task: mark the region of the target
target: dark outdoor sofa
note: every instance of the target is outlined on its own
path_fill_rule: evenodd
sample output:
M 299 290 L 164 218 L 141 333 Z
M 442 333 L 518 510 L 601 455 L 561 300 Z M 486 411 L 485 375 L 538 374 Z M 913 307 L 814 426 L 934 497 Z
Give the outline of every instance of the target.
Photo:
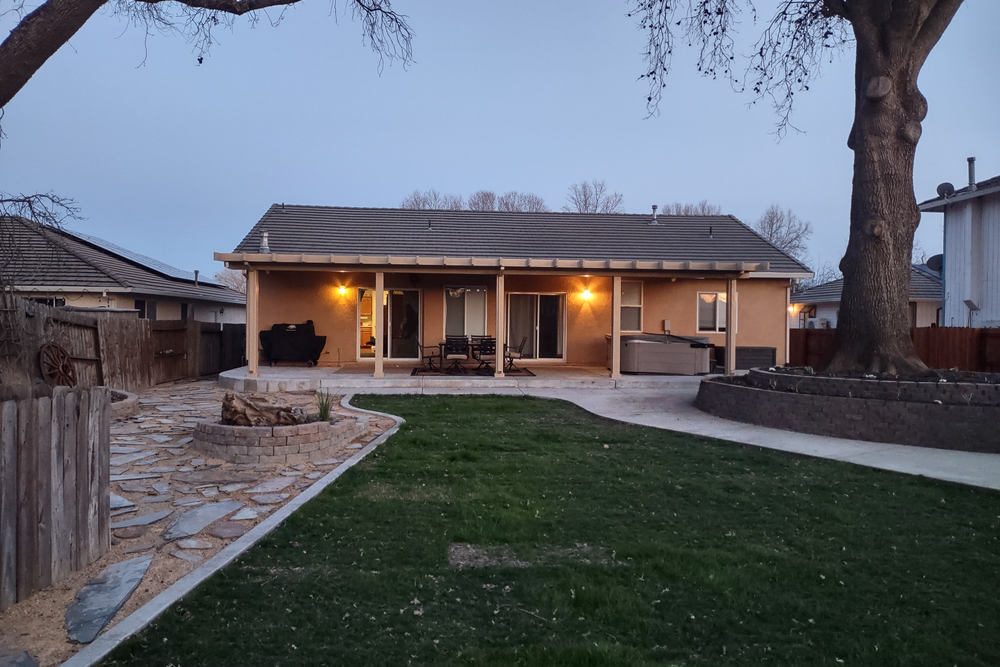
M 259 335 L 264 354 L 271 365 L 279 361 L 298 362 L 304 362 L 311 366 L 317 365 L 318 361 L 326 342 L 326 336 L 316 336 L 313 321 L 309 319 L 306 323 L 296 324 L 274 324 L 269 331 L 262 331 Z

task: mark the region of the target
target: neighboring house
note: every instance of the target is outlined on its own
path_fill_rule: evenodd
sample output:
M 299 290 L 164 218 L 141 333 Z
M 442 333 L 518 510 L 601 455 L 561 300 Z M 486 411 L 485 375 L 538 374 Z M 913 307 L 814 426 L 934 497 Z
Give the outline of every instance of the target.
M 420 360 L 420 345 L 435 345 L 447 335 L 494 335 L 499 345 L 523 346 L 522 356 L 536 363 L 606 366 L 609 336 L 638 332 L 704 337 L 719 345 L 775 348 L 778 364 L 787 361 L 787 299 L 792 280 L 812 276 L 808 268 L 774 247 L 733 216 L 661 217 L 647 215 L 433 211 L 272 205 L 232 253 L 216 253 L 215 258 L 248 273 L 248 349 L 255 349 L 259 332 L 279 323 L 314 322 L 315 334 L 327 337 L 319 365 L 334 366 L 347 362 L 372 362 L 374 376 L 381 376 L 383 360 Z M 611 374 L 618 374 L 618 346 L 611 346 Z M 259 355 L 249 354 L 251 376 L 256 374 Z
M 41 225 L 22 218 L 0 218 L 0 273 L 6 286 L 12 286 L 14 294 L 53 306 L 70 306 L 87 308 L 136 309 L 139 317 L 156 320 L 193 320 L 206 322 L 245 323 L 245 296 L 237 291 L 91 236 Z
M 922 212 L 940 212 L 944 214 L 943 272 L 944 286 L 944 301 L 941 325 L 952 327 L 1000 327 L 1000 176 L 975 183 L 974 158 L 969 158 L 969 185 L 958 190 L 946 182 L 938 187 L 938 197 L 921 203 L 919 207 Z
M 843 285 L 843 278 L 835 280 L 792 293 L 790 312 L 792 316 L 790 320 L 790 328 L 836 328 Z M 910 327 L 936 326 L 940 324 L 942 296 L 942 282 L 940 274 L 928 268 L 926 264 L 912 265 L 909 292 Z

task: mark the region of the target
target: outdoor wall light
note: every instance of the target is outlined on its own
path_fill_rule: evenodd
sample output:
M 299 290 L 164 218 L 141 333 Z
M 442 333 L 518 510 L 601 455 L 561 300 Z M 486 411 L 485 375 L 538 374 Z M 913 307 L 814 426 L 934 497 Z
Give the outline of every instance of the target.
M 587 300 L 591 299 L 592 295 L 590 290 L 589 289 L 585 289 L 582 294 L 583 300 Z
M 338 289 L 340 295 L 345 295 L 346 293 L 346 287 L 342 285 L 342 286 L 339 287 L 339 291 Z

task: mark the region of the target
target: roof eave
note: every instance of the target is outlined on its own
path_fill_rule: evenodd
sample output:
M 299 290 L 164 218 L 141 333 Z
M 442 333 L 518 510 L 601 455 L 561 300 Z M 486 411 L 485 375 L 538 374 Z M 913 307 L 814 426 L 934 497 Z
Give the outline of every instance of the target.
M 281 253 L 214 253 L 214 259 L 235 265 L 306 264 L 314 265 L 319 264 L 364 268 L 385 267 L 391 269 L 395 267 L 457 267 L 509 269 L 518 268 L 602 270 L 685 271 L 713 271 L 746 273 L 753 277 L 810 277 L 812 273 L 802 272 L 793 272 L 786 274 L 769 273 L 770 262 L 713 261 L 607 260 L 552 258 L 468 257 L 370 255 L 299 254 Z
M 944 212 L 948 205 L 963 201 L 998 193 L 1000 193 L 1000 186 L 994 186 L 975 190 L 958 193 L 948 198 L 937 198 L 920 203 L 918 207 L 921 212 Z

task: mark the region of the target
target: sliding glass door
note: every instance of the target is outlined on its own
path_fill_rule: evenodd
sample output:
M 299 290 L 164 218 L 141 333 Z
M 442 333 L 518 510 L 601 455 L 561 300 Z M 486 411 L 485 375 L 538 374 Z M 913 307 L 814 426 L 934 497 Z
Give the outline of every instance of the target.
M 512 293 L 507 296 L 508 345 L 517 348 L 523 339 L 522 358 L 539 359 L 564 359 L 565 309 L 565 294 L 528 294 Z
M 420 358 L 419 340 L 420 330 L 420 291 L 413 289 L 391 289 L 384 292 L 381 310 L 381 324 L 383 335 L 383 358 L 410 360 Z M 359 298 L 359 358 L 373 358 L 375 354 L 375 323 L 374 312 L 375 290 L 362 288 L 358 290 Z

